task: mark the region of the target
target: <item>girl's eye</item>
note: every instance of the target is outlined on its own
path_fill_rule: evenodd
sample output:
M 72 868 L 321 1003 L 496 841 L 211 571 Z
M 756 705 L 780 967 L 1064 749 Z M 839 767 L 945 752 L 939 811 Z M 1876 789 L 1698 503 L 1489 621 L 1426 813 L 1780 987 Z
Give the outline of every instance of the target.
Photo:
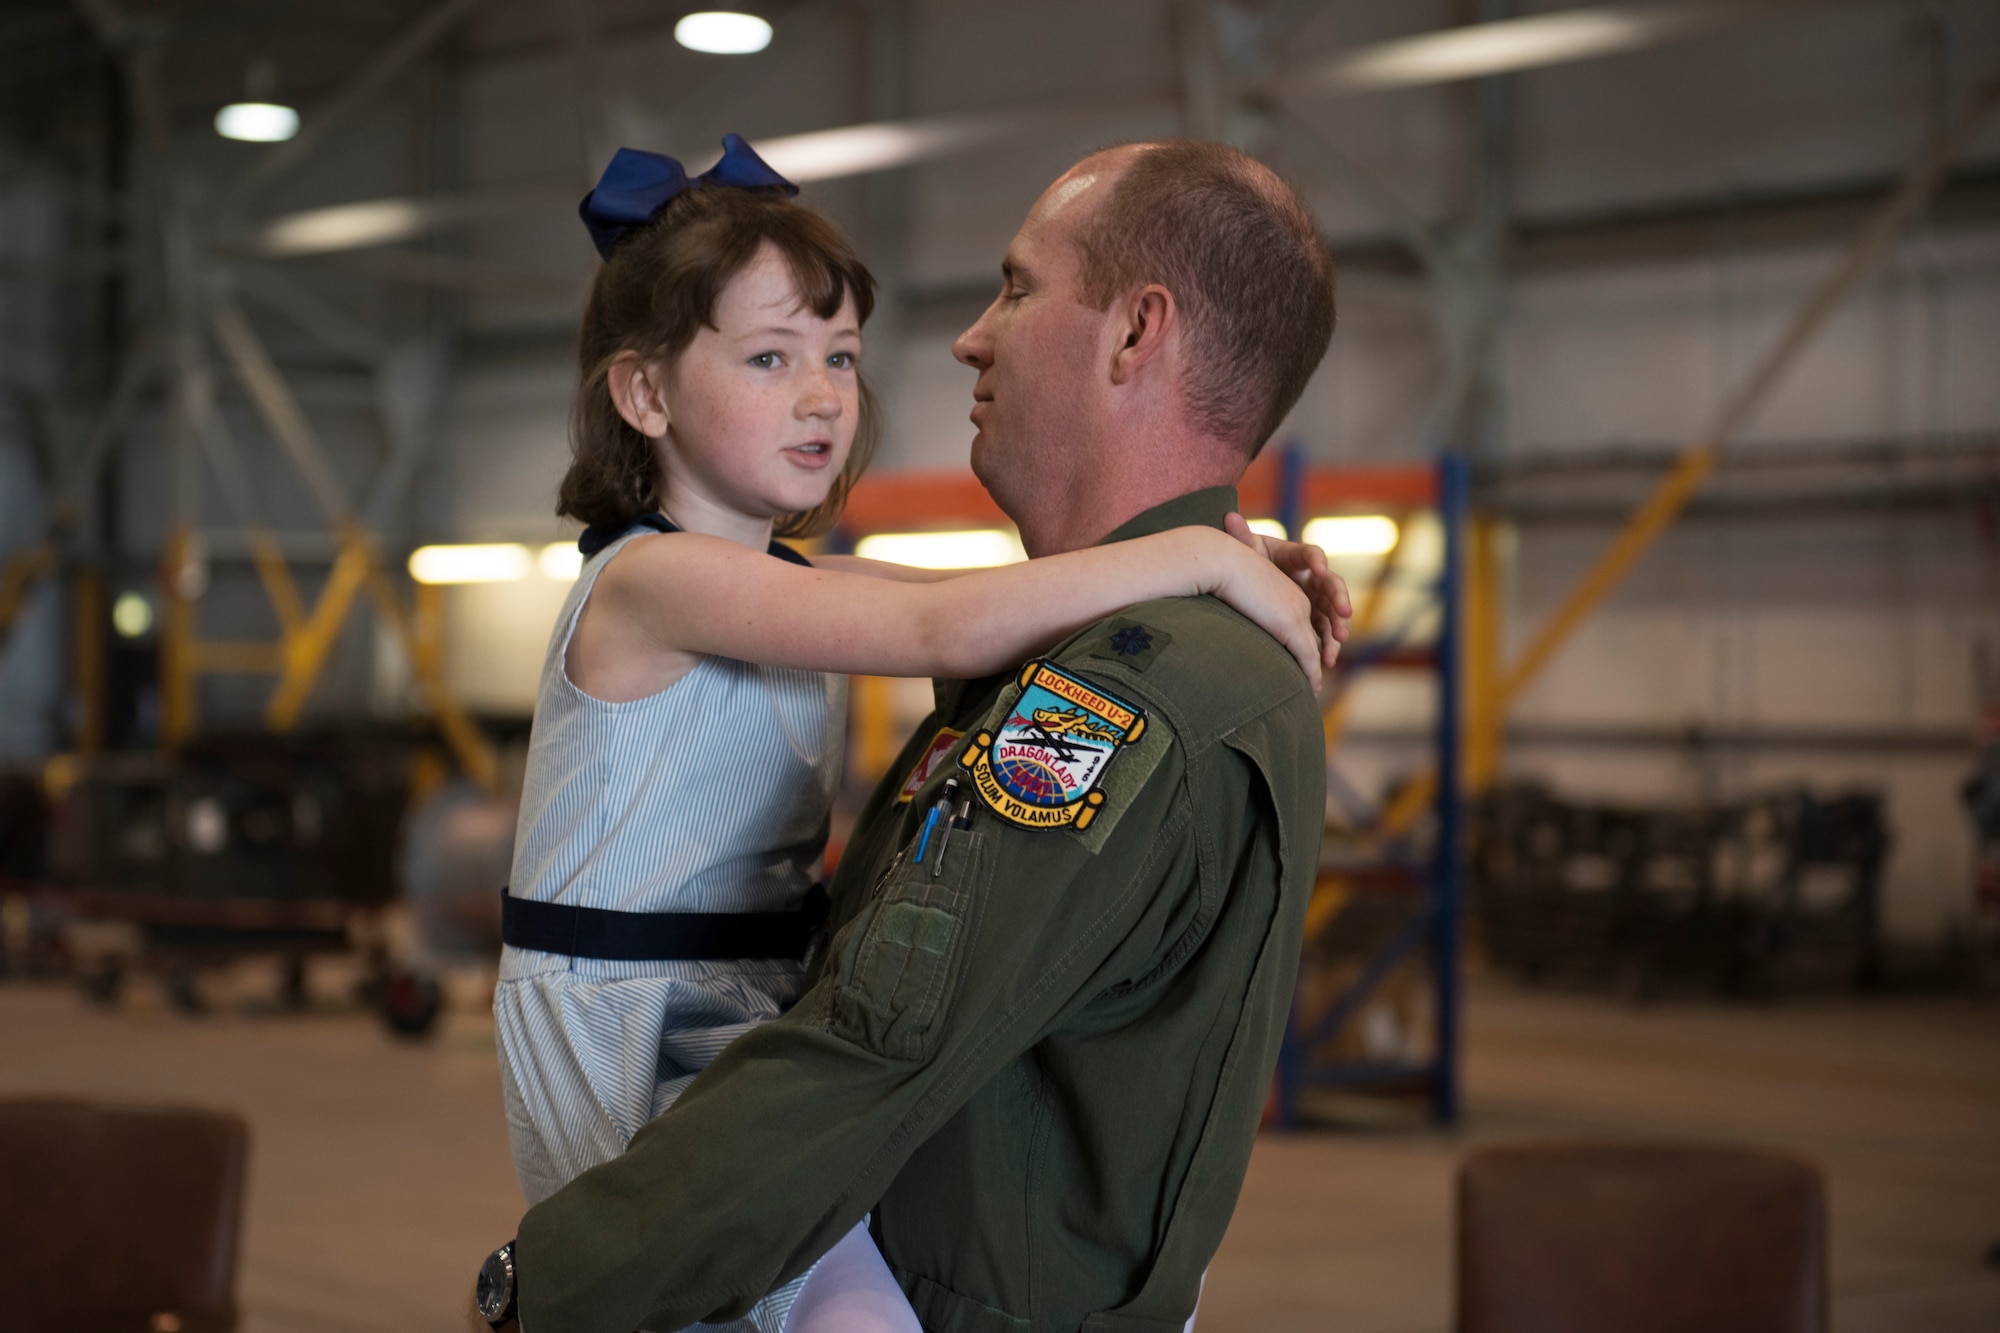
M 771 369 L 777 366 L 780 355 L 772 351 L 754 355 L 749 361 L 752 366 L 762 369 Z
M 850 352 L 839 352 L 828 356 L 828 365 L 838 369 L 851 369 L 855 364 L 855 355 Z

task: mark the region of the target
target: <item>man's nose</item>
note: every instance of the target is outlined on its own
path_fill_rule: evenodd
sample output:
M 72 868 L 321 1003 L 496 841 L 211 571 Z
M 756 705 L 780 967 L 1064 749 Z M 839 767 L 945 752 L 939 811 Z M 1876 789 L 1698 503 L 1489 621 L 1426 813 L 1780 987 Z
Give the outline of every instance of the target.
M 987 314 L 983 315 L 955 339 L 951 349 L 955 359 L 964 364 L 983 371 L 992 365 L 991 340 L 986 328 Z

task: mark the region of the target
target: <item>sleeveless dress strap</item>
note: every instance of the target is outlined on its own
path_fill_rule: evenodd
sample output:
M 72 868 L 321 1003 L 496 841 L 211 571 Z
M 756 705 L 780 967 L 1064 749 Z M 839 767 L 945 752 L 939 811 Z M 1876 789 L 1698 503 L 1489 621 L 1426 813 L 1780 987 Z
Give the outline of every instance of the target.
M 659 512 L 647 512 L 635 516 L 621 523 L 607 523 L 587 527 L 577 540 L 579 549 L 586 560 L 632 531 L 643 529 L 663 533 L 677 533 L 683 531 Z M 810 561 L 798 551 L 773 539 L 767 549 L 768 555 L 810 568 Z

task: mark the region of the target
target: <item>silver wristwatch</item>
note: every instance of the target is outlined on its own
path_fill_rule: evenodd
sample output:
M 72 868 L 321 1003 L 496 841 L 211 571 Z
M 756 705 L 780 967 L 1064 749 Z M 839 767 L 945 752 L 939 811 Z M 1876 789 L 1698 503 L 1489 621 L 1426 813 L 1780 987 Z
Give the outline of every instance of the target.
M 476 1286 L 476 1305 L 480 1316 L 496 1329 L 516 1315 L 515 1242 L 510 1240 L 487 1257 L 479 1270 Z

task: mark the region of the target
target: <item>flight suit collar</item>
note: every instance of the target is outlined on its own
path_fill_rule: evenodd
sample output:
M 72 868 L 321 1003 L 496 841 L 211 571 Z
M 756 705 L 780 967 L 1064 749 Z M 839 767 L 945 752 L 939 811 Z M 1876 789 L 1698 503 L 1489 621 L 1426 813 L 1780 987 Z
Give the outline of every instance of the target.
M 1101 545 L 1159 533 L 1178 527 L 1193 526 L 1222 527 L 1225 517 L 1239 507 L 1235 486 L 1216 486 L 1191 492 L 1153 507 L 1130 519 L 1096 544 Z
M 1128 520 L 1099 541 L 1098 546 L 1163 532 L 1177 527 L 1202 526 L 1221 528 L 1227 515 L 1238 510 L 1238 495 L 1235 486 L 1223 485 L 1193 491 L 1153 507 Z M 934 680 L 934 703 L 939 717 L 948 721 L 955 719 L 966 699 L 981 699 L 997 690 L 999 684 L 1013 675 L 1016 667 L 979 680 Z

